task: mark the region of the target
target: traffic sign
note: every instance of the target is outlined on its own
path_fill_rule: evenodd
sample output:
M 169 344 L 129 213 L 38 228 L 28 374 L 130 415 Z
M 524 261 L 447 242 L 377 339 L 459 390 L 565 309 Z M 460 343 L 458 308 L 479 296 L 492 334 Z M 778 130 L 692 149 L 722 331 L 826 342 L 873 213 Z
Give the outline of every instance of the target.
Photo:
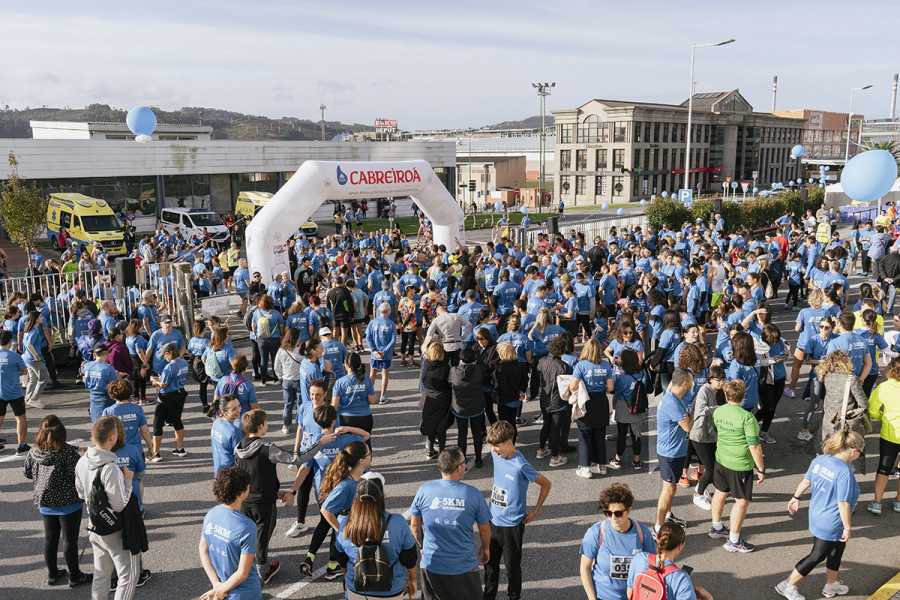
M 126 219 L 130 222 L 135 220 L 135 216 L 134 212 L 128 212 L 126 216 Z
M 738 187 L 738 183 L 736 182 L 732 182 L 731 185 L 732 189 L 736 189 Z
M 727 183 L 731 183 L 731 178 L 729 177 L 727 177 L 726 180 Z
M 679 189 L 679 201 L 683 202 L 688 203 L 692 202 L 692 189 Z
M 749 189 L 749 183 L 747 182 L 741 182 L 741 186 L 743 193 L 746 193 Z
M 752 174 L 752 179 L 754 180 L 758 179 L 758 171 L 753 171 Z

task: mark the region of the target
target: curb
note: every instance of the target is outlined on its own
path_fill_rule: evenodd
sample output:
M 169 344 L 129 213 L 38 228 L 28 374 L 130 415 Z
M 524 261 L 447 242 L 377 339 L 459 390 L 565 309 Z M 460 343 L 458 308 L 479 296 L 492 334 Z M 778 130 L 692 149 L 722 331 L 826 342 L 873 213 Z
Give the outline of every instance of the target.
M 868 600 L 887 600 L 900 599 L 900 572 L 878 589 L 875 593 L 870 596 Z

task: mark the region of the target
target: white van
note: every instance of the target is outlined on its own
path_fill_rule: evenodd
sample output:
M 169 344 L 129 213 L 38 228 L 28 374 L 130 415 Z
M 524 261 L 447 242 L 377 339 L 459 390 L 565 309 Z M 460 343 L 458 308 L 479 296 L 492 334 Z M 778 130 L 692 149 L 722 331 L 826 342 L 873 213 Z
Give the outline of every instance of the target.
M 203 228 L 208 231 L 213 241 L 218 242 L 223 242 L 227 240 L 229 233 L 227 228 L 218 214 L 204 209 L 192 208 L 167 208 L 161 210 L 160 225 L 168 233 L 174 233 L 175 227 L 179 227 L 181 234 L 187 239 L 193 236 L 203 239 Z

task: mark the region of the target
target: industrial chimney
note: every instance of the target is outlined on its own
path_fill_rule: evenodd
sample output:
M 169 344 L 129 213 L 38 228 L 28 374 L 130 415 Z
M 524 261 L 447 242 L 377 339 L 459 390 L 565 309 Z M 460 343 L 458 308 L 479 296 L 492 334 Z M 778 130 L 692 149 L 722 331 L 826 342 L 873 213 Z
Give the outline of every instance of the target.
M 898 74 L 894 74 L 890 111 L 890 119 L 894 121 L 896 114 L 897 93 L 898 87 Z
M 772 107 L 772 111 L 773 113 L 776 109 L 776 105 L 777 85 L 777 74 L 773 79 L 773 86 Z M 895 78 L 895 82 L 896 84 L 896 80 Z

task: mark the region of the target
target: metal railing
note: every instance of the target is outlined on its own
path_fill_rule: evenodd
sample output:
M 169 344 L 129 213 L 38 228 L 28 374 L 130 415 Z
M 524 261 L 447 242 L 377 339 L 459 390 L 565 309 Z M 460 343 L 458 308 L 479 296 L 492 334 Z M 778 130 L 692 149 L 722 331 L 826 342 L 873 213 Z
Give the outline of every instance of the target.
M 583 233 L 587 242 L 592 244 L 594 239 L 598 236 L 605 240 L 611 228 L 615 227 L 620 231 L 631 226 L 636 227 L 640 226 L 645 233 L 649 225 L 646 215 L 636 215 L 638 216 L 619 217 L 607 219 L 574 223 L 566 223 L 558 227 L 560 234 L 567 237 L 570 231 L 574 230 L 579 233 Z M 536 245 L 538 234 L 547 233 L 547 226 L 534 226 L 528 228 L 525 233 L 527 245 Z

